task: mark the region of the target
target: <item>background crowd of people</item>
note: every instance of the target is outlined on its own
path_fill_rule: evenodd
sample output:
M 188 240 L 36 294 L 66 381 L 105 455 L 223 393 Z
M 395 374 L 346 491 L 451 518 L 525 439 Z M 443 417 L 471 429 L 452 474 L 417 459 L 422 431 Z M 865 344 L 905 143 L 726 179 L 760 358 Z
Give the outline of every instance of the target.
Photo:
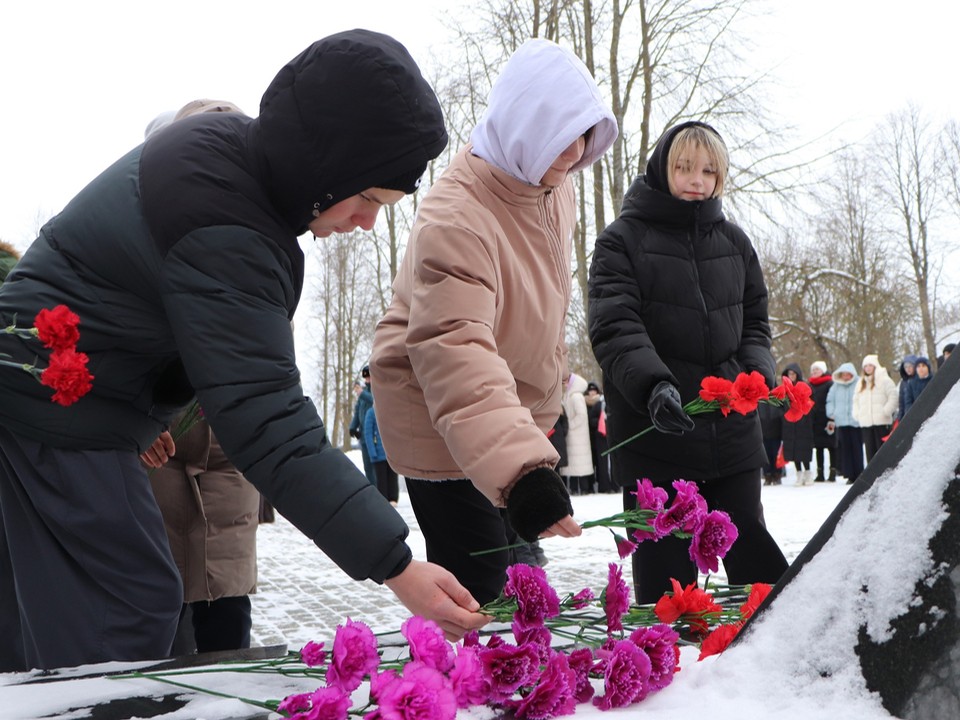
M 929 383 L 935 372 L 929 358 L 907 353 L 898 365 L 899 381 L 895 381 L 876 355 L 870 354 L 862 359 L 859 373 L 852 362 L 843 362 L 831 373 L 823 360 L 811 363 L 809 375 L 805 379 L 797 362 L 787 364 L 781 374 L 794 382 L 806 381 L 812 388 L 813 410 L 798 422 L 786 422 L 780 409 L 761 405 L 760 412 L 766 455 L 763 472 L 765 485 L 779 485 L 787 463 L 792 462 L 797 472 L 797 485 L 804 486 L 819 482 L 843 481 L 853 484 Z M 949 357 L 955 346 L 951 342 L 943 347 L 943 354 L 937 361 L 938 368 Z

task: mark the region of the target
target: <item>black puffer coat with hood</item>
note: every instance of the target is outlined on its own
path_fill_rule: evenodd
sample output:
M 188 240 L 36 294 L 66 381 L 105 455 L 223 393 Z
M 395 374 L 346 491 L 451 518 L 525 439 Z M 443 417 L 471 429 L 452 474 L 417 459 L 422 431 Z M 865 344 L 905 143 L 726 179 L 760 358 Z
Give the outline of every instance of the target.
M 81 317 L 79 350 L 89 354 L 94 390 L 67 409 L 50 402 L 50 392 L 25 373 L 0 372 L 0 423 L 13 431 L 59 448 L 145 450 L 195 393 L 230 460 L 277 508 L 351 576 L 381 581 L 398 573 L 409 561 L 405 523 L 346 457 L 330 445 L 315 406 L 302 392 L 290 324 L 303 287 L 304 259 L 296 238 L 305 232 L 313 214 L 364 190 L 406 177 L 412 192 L 416 178 L 448 142 L 438 101 L 405 48 L 387 36 L 356 29 L 316 42 L 283 68 L 265 92 L 257 119 L 233 113 L 202 114 L 182 120 L 152 136 L 102 173 L 46 225 L 0 293 L 0 317 L 33 318 L 40 309 L 65 303 Z M 0 334 L 0 351 L 30 361 L 39 348 Z
M 589 279 L 589 331 L 595 354 L 603 372 L 608 438 L 611 447 L 652 425 L 646 405 L 652 390 L 660 381 L 669 381 L 678 388 L 683 404 L 697 398 L 702 378 L 709 375 L 733 379 L 741 372 L 760 371 L 771 388 L 776 367 L 770 352 L 771 341 L 767 310 L 767 291 L 756 253 L 742 229 L 724 219 L 720 198 L 692 202 L 676 198 L 669 193 L 667 159 L 669 148 L 678 131 L 696 123 L 684 123 L 669 130 L 659 141 L 642 176 L 627 191 L 620 216 L 602 232 L 596 243 Z M 706 480 L 762 467 L 764 458 L 758 414 L 723 416 L 718 412 L 695 416 L 696 429 L 680 436 L 652 431 L 615 451 L 614 467 L 619 485 L 630 486 L 643 476 Z

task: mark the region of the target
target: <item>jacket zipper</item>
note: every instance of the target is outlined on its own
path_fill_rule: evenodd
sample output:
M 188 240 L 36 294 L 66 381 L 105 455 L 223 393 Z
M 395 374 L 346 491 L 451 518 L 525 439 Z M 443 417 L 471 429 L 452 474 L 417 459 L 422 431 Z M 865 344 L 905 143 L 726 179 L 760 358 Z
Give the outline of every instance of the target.
M 690 255 L 695 281 L 697 294 L 704 317 L 704 340 L 705 344 L 704 357 L 704 366 L 710 374 L 714 371 L 710 351 L 711 343 L 711 335 L 709 321 L 709 312 L 701 289 L 696 252 L 696 243 L 699 236 L 699 217 L 701 206 L 701 202 L 696 202 L 694 210 L 693 232 L 690 241 Z M 715 422 L 710 423 L 713 457 L 713 465 L 719 474 L 719 452 L 717 432 L 717 426 Z

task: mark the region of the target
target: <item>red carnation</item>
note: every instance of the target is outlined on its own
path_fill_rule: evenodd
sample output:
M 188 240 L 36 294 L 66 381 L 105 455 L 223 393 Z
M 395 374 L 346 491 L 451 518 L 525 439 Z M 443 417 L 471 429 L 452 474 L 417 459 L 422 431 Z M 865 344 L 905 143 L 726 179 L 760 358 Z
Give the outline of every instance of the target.
M 731 393 L 733 389 L 733 382 L 727 379 L 713 376 L 706 376 L 701 382 L 700 398 L 706 402 L 716 402 L 724 416 L 729 415 L 730 409 Z
M 701 651 L 697 660 L 700 661 L 709 656 L 722 653 L 729 645 L 738 633 L 742 626 L 741 622 L 734 624 L 722 625 L 718 627 L 706 637 L 701 645 Z
M 705 616 L 722 613 L 722 607 L 713 601 L 713 597 L 694 583 L 689 584 L 686 588 L 682 588 L 677 580 L 670 578 L 673 589 L 673 595 L 666 594 L 655 604 L 654 611 L 659 620 L 664 623 L 671 624 L 679 620 L 686 621 L 694 632 L 703 635 L 708 631 L 708 622 Z
M 72 348 L 53 351 L 50 357 L 49 366 L 41 373 L 40 382 L 44 385 L 56 390 L 51 400 L 65 406 L 71 405 L 91 390 L 93 377 L 87 369 L 88 357 L 85 353 L 78 353 Z
M 43 309 L 37 314 L 34 323 L 39 338 L 44 346 L 55 351 L 75 348 L 79 338 L 78 325 L 81 319 L 66 306 L 61 304 L 51 310 Z
M 769 584 L 759 582 L 755 582 L 751 586 L 750 594 L 747 601 L 740 608 L 741 614 L 744 620 L 750 618 L 756 611 L 767 596 L 771 592 L 772 588 Z
M 771 395 L 781 400 L 786 399 L 789 403 L 789 407 L 784 416 L 787 421 L 796 422 L 811 411 L 815 403 L 811 400 L 812 391 L 809 385 L 801 381 L 795 384 L 785 375 L 781 385 L 771 391 Z
M 740 373 L 732 384 L 731 399 L 731 406 L 733 410 L 743 415 L 756 410 L 759 402 L 769 397 L 770 391 L 761 373 L 754 371 L 750 373 Z

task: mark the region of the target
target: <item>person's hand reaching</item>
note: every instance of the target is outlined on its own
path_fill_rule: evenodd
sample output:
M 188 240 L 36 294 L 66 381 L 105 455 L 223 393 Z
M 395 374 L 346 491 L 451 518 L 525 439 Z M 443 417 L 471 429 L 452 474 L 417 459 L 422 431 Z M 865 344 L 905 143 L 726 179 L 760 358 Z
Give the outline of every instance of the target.
M 450 641 L 457 642 L 469 631 L 478 629 L 490 621 L 490 617 L 478 612 L 480 605 L 449 571 L 435 564 L 413 559 L 400 574 L 386 580 L 385 583 L 411 613 L 436 622 Z

